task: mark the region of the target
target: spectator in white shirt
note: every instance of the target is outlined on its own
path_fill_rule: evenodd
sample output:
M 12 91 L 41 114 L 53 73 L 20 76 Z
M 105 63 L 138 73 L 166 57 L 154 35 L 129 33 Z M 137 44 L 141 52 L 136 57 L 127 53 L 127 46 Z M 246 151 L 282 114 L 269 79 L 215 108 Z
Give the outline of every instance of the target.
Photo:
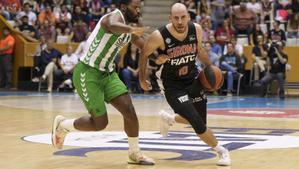
M 66 86 L 66 84 L 69 88 L 73 88 L 71 79 L 72 77 L 73 71 L 75 67 L 78 62 L 78 57 L 73 53 L 73 49 L 71 45 L 68 45 L 67 48 L 67 53 L 62 56 L 60 62 L 59 61 L 59 66 L 62 68 L 58 70 L 55 73 L 58 78 L 60 78 L 59 77 L 63 79 L 63 83 L 58 87 L 61 88 L 62 88 Z
M 33 26 L 37 25 L 36 24 L 37 17 L 35 13 L 31 11 L 31 8 L 29 3 L 25 3 L 23 6 L 23 11 L 19 12 L 17 16 L 15 17 L 19 20 L 17 21 L 20 21 L 22 17 L 26 15 L 28 18 L 28 24 Z

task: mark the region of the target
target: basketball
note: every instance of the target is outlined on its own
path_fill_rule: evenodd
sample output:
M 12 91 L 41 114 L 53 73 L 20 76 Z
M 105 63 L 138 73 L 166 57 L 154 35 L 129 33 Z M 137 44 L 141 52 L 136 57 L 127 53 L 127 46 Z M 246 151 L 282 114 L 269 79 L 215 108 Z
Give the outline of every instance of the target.
M 203 86 L 205 90 L 209 91 L 213 91 L 217 90 L 222 86 L 224 78 L 223 80 L 223 78 L 222 71 L 216 66 L 211 65 L 206 67 L 199 73 L 199 77 L 198 78 L 200 82 Z

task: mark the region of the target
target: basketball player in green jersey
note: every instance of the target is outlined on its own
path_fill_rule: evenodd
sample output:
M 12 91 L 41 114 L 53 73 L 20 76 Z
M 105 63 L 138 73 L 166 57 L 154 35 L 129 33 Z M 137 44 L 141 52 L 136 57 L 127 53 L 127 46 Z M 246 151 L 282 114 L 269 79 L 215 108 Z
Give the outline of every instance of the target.
M 52 142 L 54 147 L 61 149 L 66 135 L 71 131 L 99 131 L 105 129 L 108 123 L 107 112 L 105 102 L 112 105 L 123 115 L 124 123 L 124 129 L 128 137 L 129 153 L 128 164 L 154 165 L 154 160 L 144 155 L 140 152 L 138 136 L 139 126 L 137 116 L 127 89 L 114 70 L 114 60 L 120 49 L 130 41 L 142 49 L 143 42 L 140 37 L 146 29 L 142 27 L 132 27 L 127 24 L 138 22 L 140 14 L 140 0 L 120 0 L 119 4 L 119 8 L 108 14 L 104 15 L 98 23 L 88 39 L 84 53 L 74 71 L 73 76 L 74 85 L 80 97 L 91 116 L 85 116 L 75 119 L 68 119 L 59 115 L 54 118 L 52 129 Z

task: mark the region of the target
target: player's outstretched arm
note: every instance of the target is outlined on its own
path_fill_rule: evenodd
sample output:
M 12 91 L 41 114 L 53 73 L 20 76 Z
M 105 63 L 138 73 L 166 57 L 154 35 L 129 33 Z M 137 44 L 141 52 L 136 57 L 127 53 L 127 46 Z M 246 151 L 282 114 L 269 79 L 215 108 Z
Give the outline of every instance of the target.
M 131 33 L 139 37 L 139 36 L 143 35 L 143 33 L 149 28 L 147 27 L 135 27 L 125 24 L 125 22 L 119 14 L 115 13 L 111 13 L 111 14 L 103 18 L 101 25 L 104 29 L 110 33 L 114 34 Z
M 139 78 L 140 84 L 143 90 L 147 91 L 151 89 L 151 85 L 150 84 L 146 82 L 146 69 L 148 58 L 148 57 L 158 49 L 162 47 L 164 44 L 162 37 L 159 32 L 160 31 L 156 30 L 150 35 L 144 45 L 143 49 L 141 53 L 141 58 L 139 64 Z
M 131 33 L 133 29 L 133 27 L 125 24 L 125 22 L 121 16 L 122 15 L 120 15 L 116 13 L 112 13 L 105 17 L 104 17 L 101 23 L 101 25 L 104 29 L 110 33 L 114 34 Z
M 212 64 L 206 51 L 203 47 L 202 44 L 202 29 L 200 25 L 195 23 L 194 22 L 196 29 L 196 34 L 198 42 L 198 58 L 201 62 L 207 66 Z

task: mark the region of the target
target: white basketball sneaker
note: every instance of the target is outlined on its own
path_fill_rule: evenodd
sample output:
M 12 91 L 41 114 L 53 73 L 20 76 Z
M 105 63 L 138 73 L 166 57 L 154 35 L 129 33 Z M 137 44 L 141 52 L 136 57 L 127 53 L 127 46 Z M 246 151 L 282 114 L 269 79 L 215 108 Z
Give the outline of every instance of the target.
M 230 157 L 229 152 L 227 149 L 226 151 L 222 153 L 220 152 L 218 152 L 219 159 L 217 163 L 216 164 L 220 166 L 229 166 L 231 165 L 231 161 Z
M 168 132 L 171 125 L 172 126 L 175 122 L 173 116 L 173 115 L 163 110 L 162 109 L 159 113 L 160 117 L 160 132 L 163 137 L 167 137 L 168 136 Z
M 52 141 L 52 144 L 55 148 L 62 149 L 65 138 L 65 137 L 68 133 L 69 131 L 66 129 L 60 126 L 61 122 L 65 120 L 66 118 L 60 115 L 59 115 L 57 116 L 56 116 L 53 122 L 52 127 L 52 133 L 51 137 Z
M 139 151 L 135 152 L 129 152 L 128 161 L 127 160 L 128 164 L 146 165 L 154 165 L 155 163 L 155 161 L 151 158 L 148 157 L 144 155 Z

